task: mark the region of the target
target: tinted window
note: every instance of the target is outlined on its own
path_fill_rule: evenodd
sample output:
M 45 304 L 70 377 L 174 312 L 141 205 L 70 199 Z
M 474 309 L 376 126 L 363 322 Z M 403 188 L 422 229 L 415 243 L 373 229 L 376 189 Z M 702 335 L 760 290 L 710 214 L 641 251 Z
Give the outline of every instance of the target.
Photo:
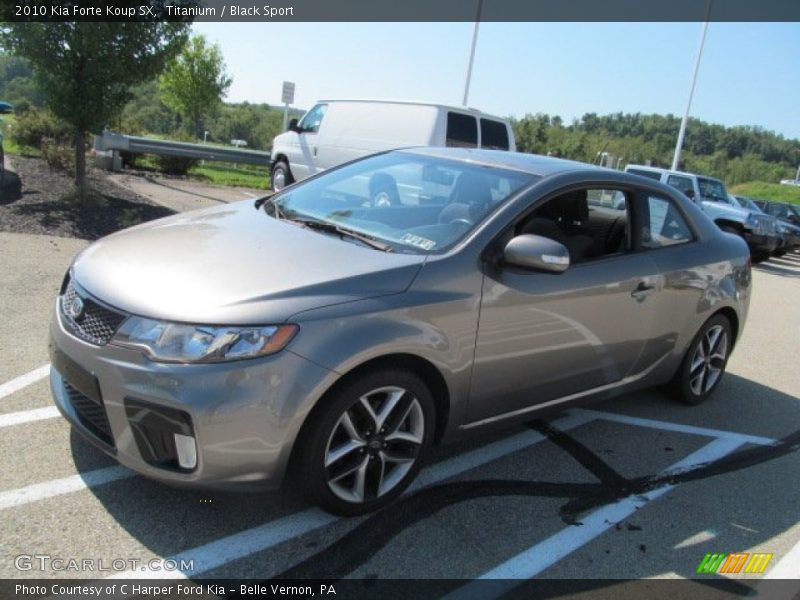
M 448 112 L 447 123 L 446 145 L 450 147 L 477 147 L 478 136 L 477 133 L 477 120 L 471 116 L 458 113 Z
M 661 174 L 657 172 L 650 171 L 632 168 L 630 169 L 626 169 L 626 172 L 656 180 L 660 180 Z
M 667 184 L 677 189 L 688 196 L 694 196 L 694 192 L 692 180 L 690 178 L 676 175 L 670 175 L 667 180 Z
M 504 150 L 509 150 L 509 141 L 507 129 L 505 123 L 500 122 L 487 119 L 481 119 L 481 145 L 483 148 Z
M 299 125 L 304 132 L 318 132 L 319 129 L 327 108 L 327 104 L 318 104 L 309 111 L 302 119 Z
M 659 196 L 646 195 L 640 204 L 642 208 L 642 217 L 639 221 L 641 224 L 640 241 L 642 248 L 658 248 L 685 243 L 693 239 L 691 231 L 683 216 L 670 200 Z

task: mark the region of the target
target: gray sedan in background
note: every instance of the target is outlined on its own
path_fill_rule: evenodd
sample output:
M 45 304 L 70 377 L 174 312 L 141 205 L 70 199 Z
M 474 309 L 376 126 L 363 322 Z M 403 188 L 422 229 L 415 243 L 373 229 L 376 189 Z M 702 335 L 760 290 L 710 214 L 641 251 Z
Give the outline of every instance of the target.
M 343 165 L 264 198 L 182 214 L 134 227 L 96 242 L 77 256 L 64 280 L 51 327 L 51 386 L 56 405 L 77 431 L 132 470 L 170 484 L 224 488 L 275 487 L 290 474 L 320 506 L 338 513 L 359 515 L 395 500 L 415 477 L 430 446 L 489 428 L 526 420 L 570 405 L 664 383 L 679 400 L 696 405 L 715 390 L 747 315 L 751 289 L 750 254 L 741 238 L 721 232 L 698 208 L 672 188 L 644 178 L 569 161 L 515 153 L 461 149 L 429 148 L 388 152 Z

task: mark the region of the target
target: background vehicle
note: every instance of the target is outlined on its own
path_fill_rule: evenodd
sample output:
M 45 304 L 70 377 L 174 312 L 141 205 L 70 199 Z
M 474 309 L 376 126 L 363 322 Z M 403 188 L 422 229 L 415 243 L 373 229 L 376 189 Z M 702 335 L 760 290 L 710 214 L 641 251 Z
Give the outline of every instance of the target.
M 773 215 L 778 220 L 778 228 L 784 239 L 784 246 L 781 250 L 786 252 L 793 251 L 795 252 L 800 251 L 800 209 L 794 204 L 756 199 L 752 199 L 753 203 L 769 214 Z
M 337 513 L 355 514 L 377 509 L 398 496 L 414 477 L 431 445 L 583 402 L 666 383 L 680 401 L 699 405 L 715 390 L 748 314 L 751 281 L 750 256 L 742 239 L 724 234 L 689 200 L 667 185 L 575 162 L 517 153 L 445 148 L 387 152 L 347 164 L 265 198 L 181 214 L 116 233 L 89 246 L 75 260 L 65 279 L 51 327 L 51 387 L 57 406 L 74 427 L 123 464 L 154 479 L 187 486 L 278 485 L 288 469 L 314 501 Z M 405 192 L 396 207 L 372 203 L 369 181 L 388 176 Z
M 507 120 L 472 109 L 428 103 L 382 100 L 321 100 L 305 114 L 299 122 L 294 119 L 290 122 L 289 130 L 275 137 L 272 148 L 272 188 L 278 190 L 293 182 L 302 180 L 316 173 L 367 155 L 391 149 L 415 146 L 438 146 L 516 150 L 512 128 Z M 397 191 L 381 186 L 372 191 L 381 202 L 396 203 Z
M 724 231 L 741 236 L 747 242 L 754 263 L 766 260 L 777 247 L 780 239 L 777 233 L 775 221 L 766 215 L 742 208 L 734 203 L 730 198 L 724 183 L 720 180 L 692 173 L 664 169 L 642 165 L 628 164 L 625 169 L 626 172 L 654 179 L 678 189 L 694 202 Z

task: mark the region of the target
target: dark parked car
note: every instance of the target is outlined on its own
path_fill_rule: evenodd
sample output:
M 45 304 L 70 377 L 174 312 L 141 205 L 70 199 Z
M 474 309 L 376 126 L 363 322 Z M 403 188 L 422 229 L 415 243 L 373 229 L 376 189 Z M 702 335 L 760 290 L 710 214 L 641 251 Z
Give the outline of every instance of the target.
M 89 246 L 76 258 L 64 280 L 51 325 L 51 388 L 57 406 L 75 429 L 121 463 L 149 477 L 180 486 L 278 486 L 286 474 L 294 476 L 310 498 L 336 513 L 355 514 L 379 508 L 398 496 L 414 478 L 431 445 L 583 402 L 664 384 L 684 403 L 699 404 L 715 390 L 746 320 L 751 293 L 750 254 L 743 239 L 723 232 L 678 190 L 649 179 L 569 161 L 518 153 L 450 148 L 424 148 L 375 155 L 313 176 L 272 196 L 168 217 L 113 234 Z M 393 182 L 399 202 L 388 205 L 374 203 L 369 191 L 373 178 Z
M 790 203 L 753 199 L 753 202 L 765 212 L 777 218 L 779 222 L 779 228 L 784 238 L 784 251 L 800 251 L 800 207 Z

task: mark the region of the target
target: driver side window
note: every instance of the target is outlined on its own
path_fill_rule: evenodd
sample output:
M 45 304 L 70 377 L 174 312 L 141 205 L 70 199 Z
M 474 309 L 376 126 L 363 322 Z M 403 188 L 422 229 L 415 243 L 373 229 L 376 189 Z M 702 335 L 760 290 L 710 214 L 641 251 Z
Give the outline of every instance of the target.
M 314 133 L 318 132 L 319 129 L 327 108 L 327 104 L 318 104 L 311 109 L 302 119 L 299 125 L 303 132 Z

